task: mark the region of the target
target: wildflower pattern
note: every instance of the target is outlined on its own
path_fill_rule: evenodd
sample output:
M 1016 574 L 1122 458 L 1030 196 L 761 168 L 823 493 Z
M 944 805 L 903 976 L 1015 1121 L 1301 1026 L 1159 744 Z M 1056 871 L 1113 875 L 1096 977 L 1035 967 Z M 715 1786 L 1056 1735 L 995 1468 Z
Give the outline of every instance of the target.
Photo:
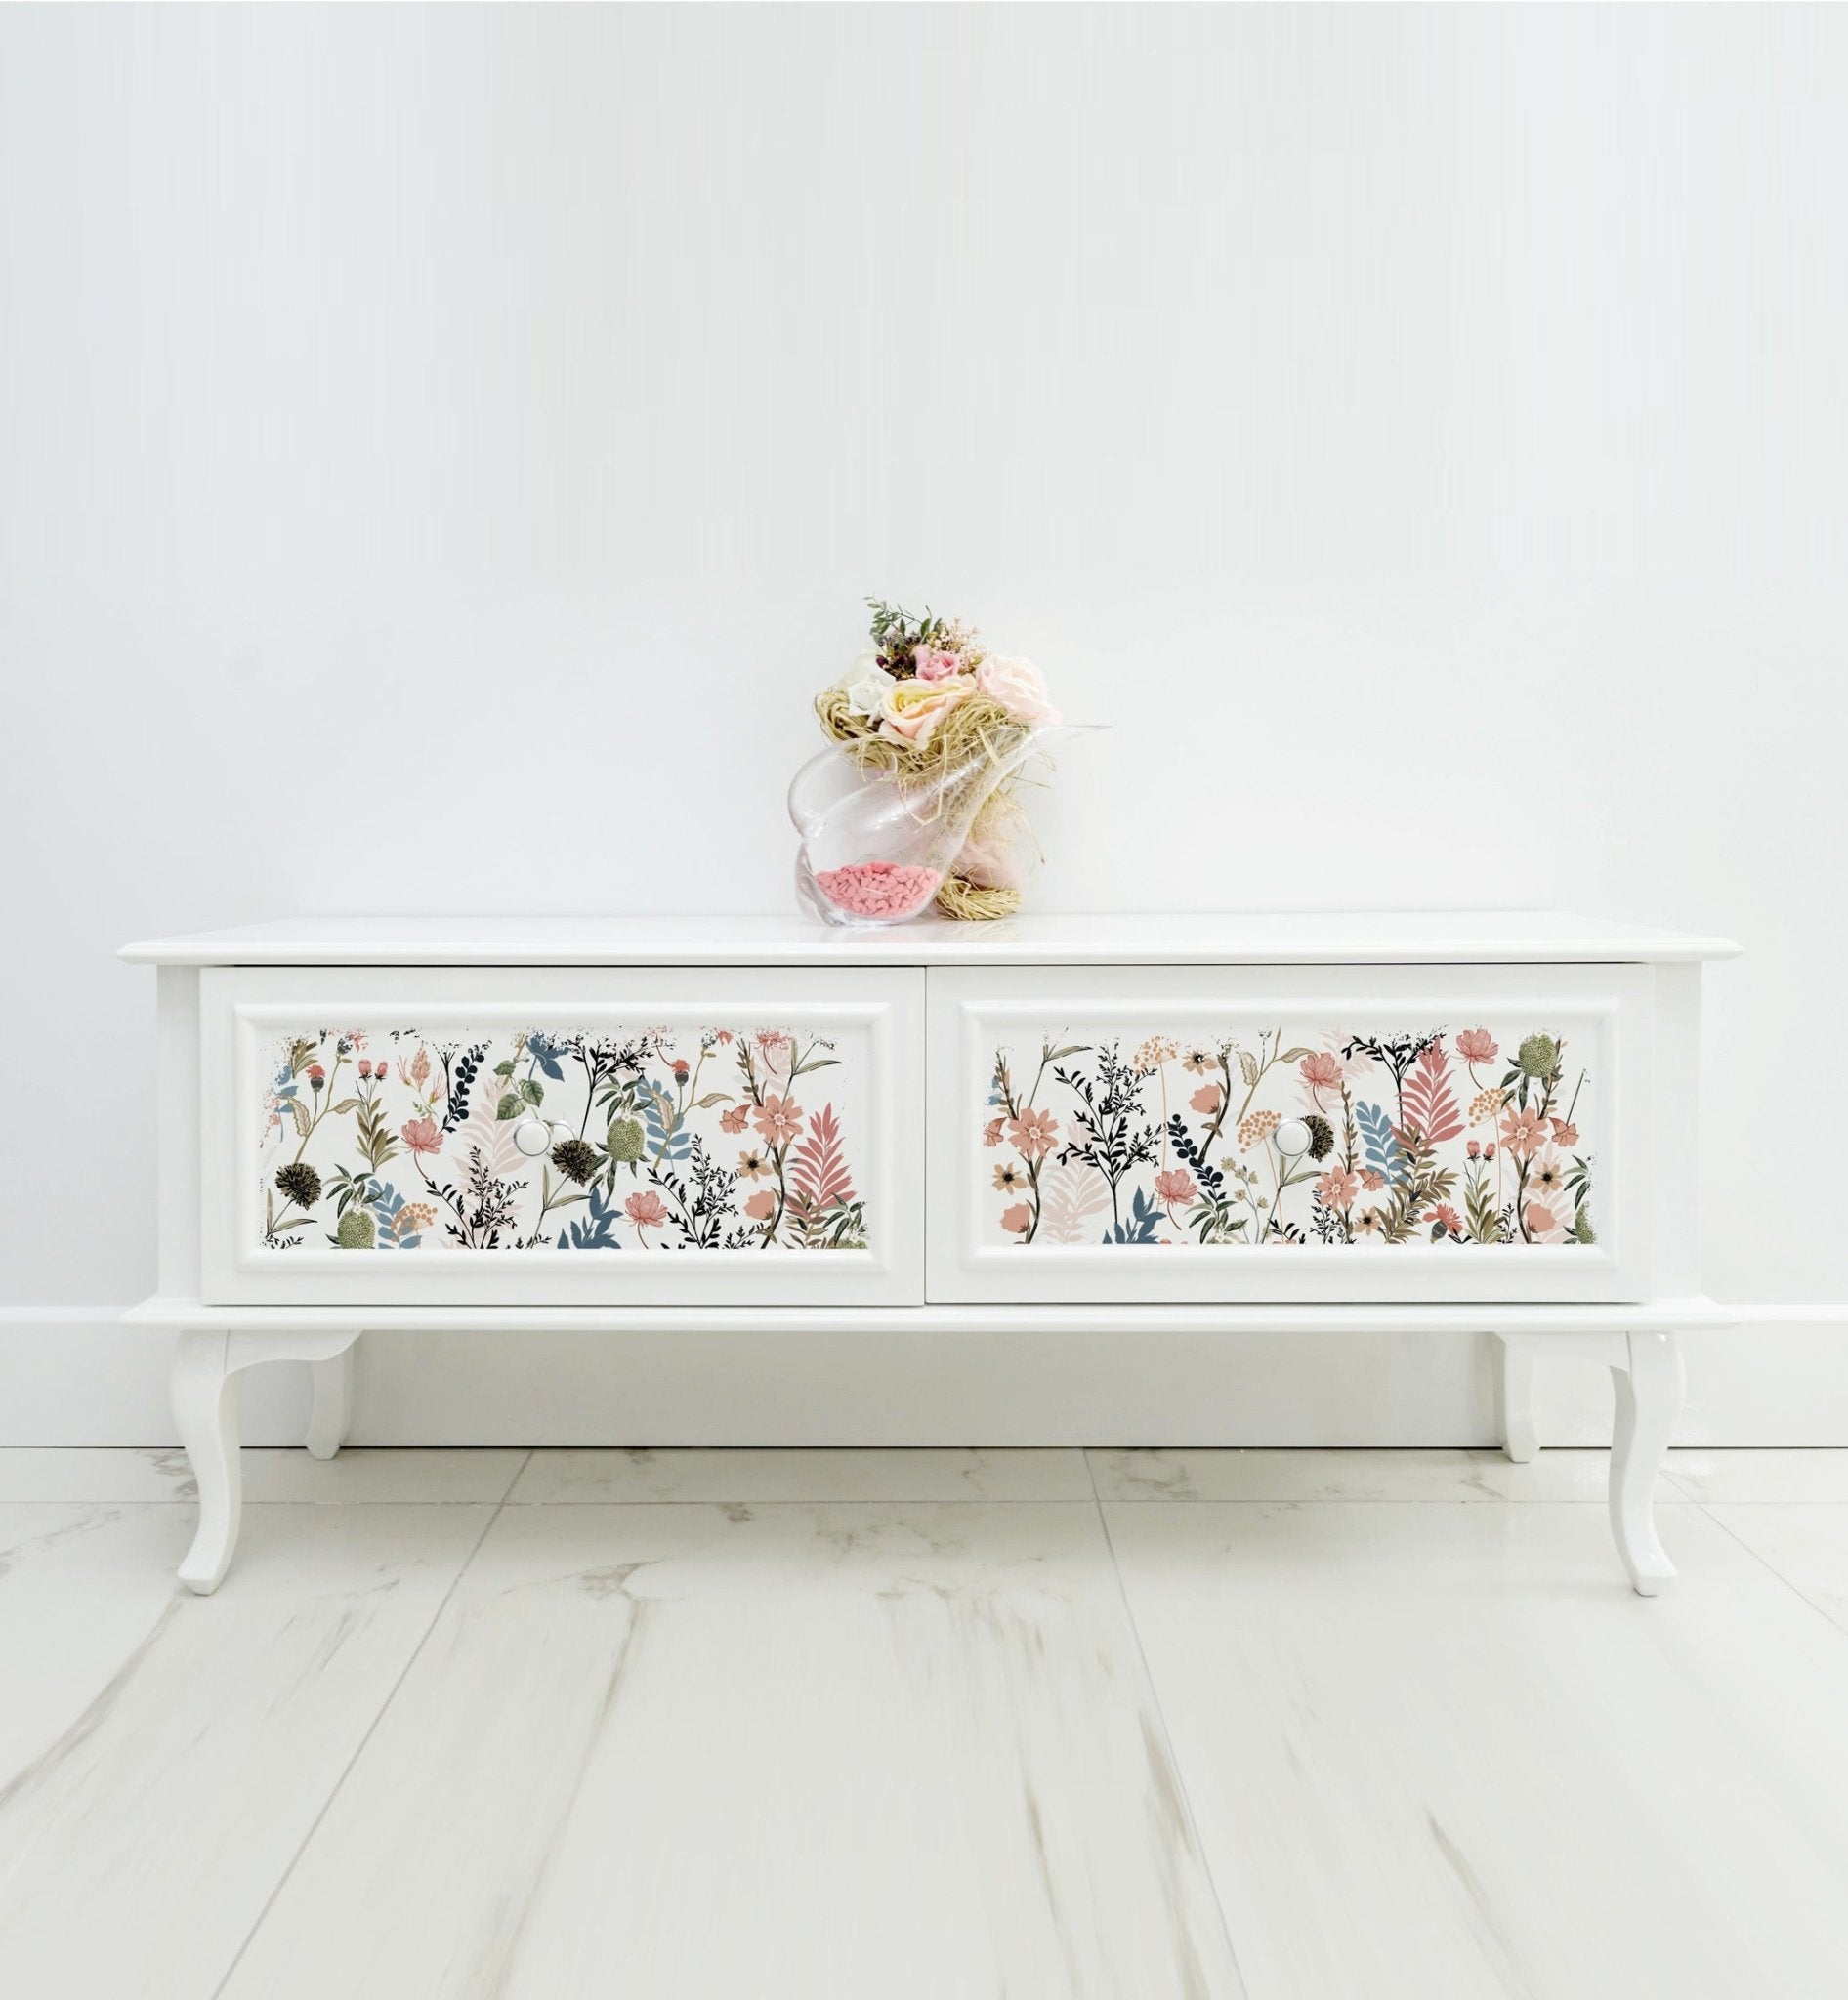
M 453 1043 L 405 1030 L 305 1033 L 279 1044 L 263 1109 L 262 1162 L 265 1246 L 277 1250 L 316 1241 L 341 1250 L 820 1250 L 867 1248 L 866 1219 L 835 1104 L 813 1079 L 841 1063 L 830 1040 L 767 1029 L 640 1030 L 619 1036 L 532 1030 Z M 523 1152 L 514 1135 L 539 1118 L 550 1126 L 537 1157 Z
M 1257 1034 L 1254 1047 L 1233 1037 L 1074 1040 L 1048 1036 L 1030 1060 L 997 1049 L 983 1133 L 997 1200 L 987 1239 L 1023 1245 L 1591 1244 L 1593 1158 L 1579 1133 L 1587 1075 L 1558 1033 L 1468 1029 L 1292 1037 L 1281 1026 Z

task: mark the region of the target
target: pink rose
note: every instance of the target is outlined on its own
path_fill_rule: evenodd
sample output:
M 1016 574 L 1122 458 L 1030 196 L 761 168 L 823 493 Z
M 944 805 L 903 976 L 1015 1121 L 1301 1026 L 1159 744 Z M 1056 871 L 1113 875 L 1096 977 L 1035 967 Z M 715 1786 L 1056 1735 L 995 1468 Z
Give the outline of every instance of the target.
M 668 1213 L 658 1194 L 651 1190 L 630 1195 L 625 1203 L 625 1212 L 638 1228 L 657 1227 L 667 1222 Z
M 908 742 L 922 749 L 952 708 L 972 690 L 976 683 L 964 675 L 936 682 L 907 681 L 896 683 L 887 697 L 879 732 L 888 739 Z
M 1195 1092 L 1190 1099 L 1190 1107 L 1200 1116 L 1210 1116 L 1217 1112 L 1223 1101 L 1223 1091 L 1219 1085 L 1206 1085 Z
M 743 1214 L 756 1221 L 767 1221 L 773 1214 L 777 1204 L 774 1190 L 764 1189 L 754 1194 L 743 1204 Z
M 1492 1063 L 1496 1059 L 1498 1051 L 1496 1042 L 1486 1028 L 1460 1031 L 1455 1038 L 1457 1052 L 1467 1063 Z
M 1026 1203 L 1018 1203 L 1003 1211 L 1000 1220 L 1001 1228 L 1010 1233 L 1023 1234 L 1027 1231 L 1031 1222 L 1031 1211 Z
M 982 693 L 998 704 L 1019 722 L 1049 727 L 1061 721 L 1058 713 L 1051 708 L 1043 678 L 1034 663 L 1025 657 L 992 655 L 983 661 L 976 674 L 976 685 Z
M 962 664 L 959 654 L 949 650 L 920 646 L 914 649 L 912 664 L 916 679 L 928 683 L 938 683 L 956 675 Z

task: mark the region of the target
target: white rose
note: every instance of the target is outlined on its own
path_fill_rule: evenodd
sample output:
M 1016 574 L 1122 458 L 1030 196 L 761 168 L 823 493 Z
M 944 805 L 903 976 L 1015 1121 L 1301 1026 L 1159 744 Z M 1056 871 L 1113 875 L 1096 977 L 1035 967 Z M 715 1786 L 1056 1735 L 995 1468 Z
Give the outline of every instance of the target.
M 888 694 L 895 684 L 893 676 L 879 665 L 879 653 L 868 650 L 858 656 L 835 686 L 846 692 L 849 708 L 857 714 L 873 716 L 883 714 Z
M 992 655 L 983 661 L 976 675 L 979 691 L 1007 710 L 1016 720 L 1032 725 L 1052 725 L 1060 722 L 1059 714 L 1050 707 L 1044 681 L 1035 664 L 1027 657 Z

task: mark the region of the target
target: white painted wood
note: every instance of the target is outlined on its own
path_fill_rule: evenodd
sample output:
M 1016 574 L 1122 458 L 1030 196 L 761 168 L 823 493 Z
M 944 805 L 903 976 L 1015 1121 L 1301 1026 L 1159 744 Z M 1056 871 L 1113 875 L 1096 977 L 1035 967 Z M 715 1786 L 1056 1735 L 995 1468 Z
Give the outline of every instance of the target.
M 1497 1429 L 1507 1458 L 1517 1464 L 1530 1464 L 1538 1454 L 1540 1447 L 1533 1401 L 1533 1369 L 1538 1347 L 1533 1337 L 1505 1333 L 1497 1336 L 1495 1363 Z
M 356 1342 L 331 1358 L 310 1363 L 314 1401 L 305 1441 L 309 1454 L 325 1461 L 334 1458 L 345 1442 L 351 1426 L 357 1338 Z
M 266 1361 L 295 1359 L 320 1363 L 342 1354 L 357 1338 L 358 1328 L 291 1329 L 268 1325 L 255 1332 L 193 1328 L 181 1332 L 173 1361 L 171 1394 L 174 1415 L 197 1488 L 199 1519 L 194 1539 L 179 1569 L 180 1578 L 197 1595 L 210 1595 L 224 1578 L 235 1550 L 241 1520 L 242 1491 L 237 1411 L 237 1377 L 242 1370 Z
M 201 976 L 203 1297 L 220 1304 L 517 1301 L 547 1306 L 574 1301 L 695 1304 L 726 1300 L 761 1306 L 788 1298 L 833 1303 L 908 1304 L 922 1300 L 923 975 L 907 968 L 830 970 L 824 978 L 782 969 L 620 970 L 312 969 L 209 969 Z M 584 1253 L 465 1249 L 357 1256 L 328 1244 L 317 1229 L 292 1250 L 263 1247 L 262 1103 L 276 1040 L 309 1027 L 363 1027 L 379 1035 L 406 1026 L 459 1040 L 479 1031 L 551 1025 L 627 1033 L 660 1023 L 696 1029 L 730 1022 L 824 1033 L 839 1040 L 840 1070 L 824 1072 L 842 1110 L 858 1189 L 865 1201 L 869 1249 L 803 1253 L 699 1249 Z
M 162 964 L 156 973 L 156 1084 L 158 1093 L 156 1204 L 158 1285 L 163 1292 L 185 1295 L 200 1289 L 200 1238 L 198 1201 L 200 1179 L 199 1135 L 200 1101 L 198 1002 L 200 974 L 193 967 Z
M 929 975 L 931 1090 L 926 1290 L 932 1302 L 1128 1300 L 1155 1293 L 1166 1300 L 1642 1300 L 1652 1295 L 1653 1144 L 1652 977 L 1646 967 L 1527 965 L 1508 967 L 1259 967 L 1226 971 L 1196 967 L 934 970 Z M 1563 1031 L 1595 1079 L 1598 1243 L 1458 1248 L 1455 1244 L 1204 1246 L 1180 1241 L 1156 1249 L 991 1242 L 985 1230 L 996 1201 L 988 1178 L 996 1156 L 981 1143 L 997 1046 L 1030 1063 L 1043 1041 L 1121 1036 L 1129 1045 L 1153 1031 L 1208 1038 L 1237 1032 L 1255 1048 L 1259 1031 L 1283 1021 L 1297 1028 L 1462 1024 L 1482 1016 Z
M 179 1569 L 180 1578 L 196 1594 L 211 1594 L 223 1579 L 234 1549 L 241 1512 L 241 1467 L 236 1423 L 236 1381 L 229 1363 L 230 1332 L 195 1330 L 181 1333 L 173 1364 L 171 1389 L 173 1412 L 198 1495 L 199 1519 L 194 1539 Z
M 119 955 L 130 962 L 223 966 L 720 966 L 1096 965 L 1682 962 L 1731 957 L 1740 949 L 1733 941 L 1554 911 L 1423 912 L 1028 914 L 988 925 L 928 920 L 880 931 L 847 931 L 801 919 L 764 916 L 299 917 L 126 945 Z
M 1700 1297 L 1644 1303 L 1515 1302 L 1494 1305 L 1259 1302 L 1210 1305 L 1131 1301 L 1104 1306 L 976 1304 L 894 1308 L 606 1305 L 549 1305 L 541 1315 L 518 1306 L 393 1305 L 362 1308 L 341 1305 L 275 1305 L 255 1313 L 249 1309 L 154 1296 L 123 1312 L 123 1324 L 147 1328 L 273 1326 L 307 1331 L 360 1330 L 514 1334 L 542 1326 L 584 1332 L 756 1333 L 768 1338 L 804 1330 L 879 1337 L 1030 1332 L 1100 1336 L 1162 1331 L 1214 1335 L 1289 1331 L 1305 1335 L 1435 1332 L 1478 1333 L 1491 1325 L 1547 1337 L 1549 1353 L 1606 1359 L 1610 1340 L 1629 1329 L 1735 1328 L 1738 1310 Z
M 1657 1477 L 1662 1466 L 1683 1396 L 1683 1368 L 1675 1333 L 1667 1331 L 1630 1332 L 1625 1365 L 1612 1367 L 1616 1397 L 1616 1423 L 1610 1477 L 1610 1510 L 1613 1532 L 1636 1592 L 1653 1597 L 1676 1573 L 1656 1533 L 1652 1504 Z

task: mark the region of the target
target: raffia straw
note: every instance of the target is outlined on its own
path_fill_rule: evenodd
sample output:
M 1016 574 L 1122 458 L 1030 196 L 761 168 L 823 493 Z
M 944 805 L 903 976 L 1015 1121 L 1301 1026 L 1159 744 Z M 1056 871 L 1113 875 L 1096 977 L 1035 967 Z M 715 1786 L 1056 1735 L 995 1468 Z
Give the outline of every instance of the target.
M 948 916 L 961 921 L 992 921 L 1011 915 L 1021 907 L 1024 894 L 1017 888 L 981 888 L 959 875 L 949 874 L 937 893 L 934 903 Z

